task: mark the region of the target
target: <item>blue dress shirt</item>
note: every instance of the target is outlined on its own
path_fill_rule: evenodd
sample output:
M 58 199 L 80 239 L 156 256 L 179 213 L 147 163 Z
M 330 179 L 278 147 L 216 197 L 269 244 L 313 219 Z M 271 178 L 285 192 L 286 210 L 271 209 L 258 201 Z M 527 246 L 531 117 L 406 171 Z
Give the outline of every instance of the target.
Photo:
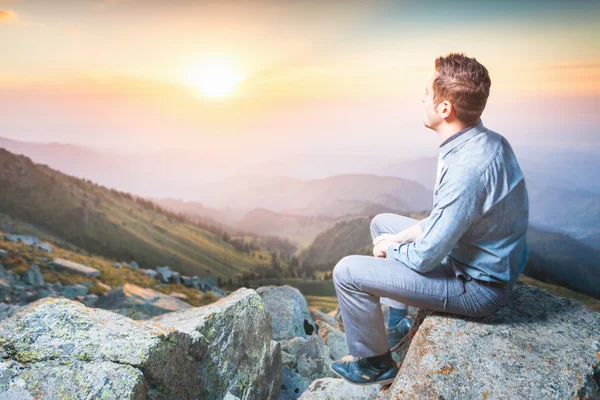
M 440 266 L 443 261 L 451 263 L 456 273 L 466 275 L 480 280 L 514 284 L 523 269 L 528 257 L 528 249 L 526 238 L 529 215 L 528 195 L 523 174 L 511 146 L 503 136 L 486 128 L 480 118 L 477 124 L 466 128 L 451 137 L 441 145 L 438 162 L 439 172 L 433 198 L 434 202 L 431 214 L 418 223 L 422 232 L 413 242 L 392 245 L 388 246 L 386 258 L 396 260 L 419 273 L 426 273 Z

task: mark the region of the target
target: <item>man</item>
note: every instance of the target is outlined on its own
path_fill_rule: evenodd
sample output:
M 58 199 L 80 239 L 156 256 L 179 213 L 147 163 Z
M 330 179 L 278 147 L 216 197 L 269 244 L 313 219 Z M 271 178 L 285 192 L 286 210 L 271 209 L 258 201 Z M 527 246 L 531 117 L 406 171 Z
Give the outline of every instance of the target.
M 424 125 L 438 133 L 441 140 L 432 213 L 421 221 L 389 213 L 379 214 L 371 221 L 371 232 L 374 242 L 374 257 L 361 255 L 346 256 L 338 262 L 332 273 L 352 360 L 334 361 L 330 367 L 335 373 L 353 384 L 385 384 L 392 383 L 399 370 L 391 355 L 411 327 L 411 319 L 406 316 L 407 305 L 447 313 L 475 317 L 488 316 L 506 305 L 510 286 L 515 283 L 528 257 L 526 238 L 529 210 L 527 191 L 523 175 L 511 146 L 503 136 L 486 128 L 480 117 L 485 108 L 491 84 L 487 69 L 474 58 L 470 58 L 461 53 L 452 53 L 435 59 L 435 71 L 428 83 L 422 100 L 425 110 Z M 390 316 L 385 330 L 380 302 L 390 306 Z

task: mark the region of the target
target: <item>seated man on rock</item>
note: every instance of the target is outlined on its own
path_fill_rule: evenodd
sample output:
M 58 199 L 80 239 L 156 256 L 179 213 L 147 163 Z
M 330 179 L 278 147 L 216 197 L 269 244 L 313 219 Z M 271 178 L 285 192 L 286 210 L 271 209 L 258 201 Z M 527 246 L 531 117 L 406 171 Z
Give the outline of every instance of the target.
M 354 384 L 385 384 L 392 383 L 399 370 L 391 355 L 411 327 L 411 319 L 406 316 L 407 305 L 430 310 L 472 317 L 482 317 L 492 314 L 506 305 L 510 286 L 516 282 L 528 258 L 526 238 L 529 212 L 528 197 L 524 177 L 511 146 L 503 136 L 485 127 L 480 117 L 486 105 L 491 83 L 487 69 L 475 59 L 461 54 L 452 53 L 435 59 L 435 70 L 427 84 L 423 98 L 425 127 L 436 131 L 441 140 L 431 214 L 421 221 L 389 213 L 380 214 L 373 218 L 370 228 L 374 243 L 374 257 L 361 255 L 346 256 L 338 262 L 333 271 L 333 278 L 344 324 L 347 342 L 352 359 L 335 361 L 329 367 L 338 375 Z M 380 303 L 390 305 L 389 319 L 385 328 Z

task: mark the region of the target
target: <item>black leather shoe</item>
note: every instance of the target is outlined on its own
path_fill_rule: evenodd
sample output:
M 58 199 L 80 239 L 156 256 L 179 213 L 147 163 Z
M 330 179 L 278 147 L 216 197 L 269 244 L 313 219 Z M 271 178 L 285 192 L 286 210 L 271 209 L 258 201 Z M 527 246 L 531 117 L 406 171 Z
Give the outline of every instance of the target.
M 400 347 L 404 343 L 404 339 L 406 338 L 409 331 L 412 325 L 412 318 L 408 317 L 404 317 L 397 325 L 391 328 L 386 328 L 386 332 L 388 344 L 389 351 L 394 351 Z
M 330 368 L 334 373 L 350 383 L 358 385 L 362 385 L 379 384 L 383 385 L 393 383 L 394 380 L 399 370 L 395 362 L 390 367 L 378 368 L 374 366 L 364 357 L 359 357 L 349 361 L 338 360 L 331 363 Z

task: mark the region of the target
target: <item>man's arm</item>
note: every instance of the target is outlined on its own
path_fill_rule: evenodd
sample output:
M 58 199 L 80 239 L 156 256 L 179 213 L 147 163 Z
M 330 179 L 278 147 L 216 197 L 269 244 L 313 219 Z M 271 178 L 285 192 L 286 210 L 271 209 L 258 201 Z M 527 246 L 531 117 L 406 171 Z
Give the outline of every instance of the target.
M 413 242 L 389 245 L 387 251 L 386 258 L 400 261 L 413 270 L 423 273 L 435 269 L 467 230 L 475 219 L 482 214 L 483 203 L 485 199 L 485 189 L 480 179 L 475 174 L 465 167 L 461 166 L 452 166 L 447 171 L 443 180 L 439 185 L 437 197 L 431 214 L 425 219 L 417 224 L 423 231 Z

